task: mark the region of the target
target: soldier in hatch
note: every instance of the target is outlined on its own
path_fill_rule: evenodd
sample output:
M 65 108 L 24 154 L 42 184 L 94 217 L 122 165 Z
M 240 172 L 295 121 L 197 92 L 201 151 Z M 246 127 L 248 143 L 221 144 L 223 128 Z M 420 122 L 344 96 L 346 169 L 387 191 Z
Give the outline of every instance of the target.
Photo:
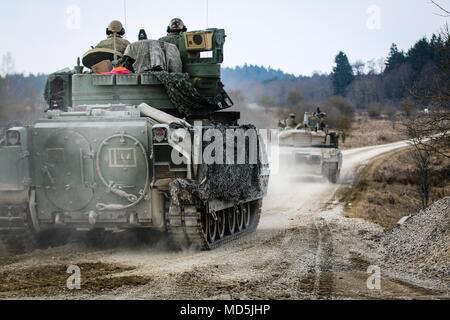
M 317 112 L 316 112 L 315 116 L 318 120 L 319 121 L 318 130 L 323 131 L 325 131 L 326 127 L 327 127 L 326 122 L 326 120 L 327 114 L 321 111 L 320 108 L 317 108 Z
M 278 124 L 278 127 L 283 130 L 287 130 L 296 129 L 298 125 L 298 124 L 296 121 L 296 115 L 294 114 L 290 114 L 288 118 L 284 120 L 280 120 Z
M 286 129 L 297 129 L 295 128 L 299 125 L 298 124 L 296 120 L 296 115 L 294 114 L 290 114 L 289 118 L 286 121 Z
M 159 41 L 161 41 L 173 44 L 177 46 L 178 46 L 179 40 L 181 33 L 186 32 L 187 32 L 187 28 L 182 20 L 178 18 L 173 18 L 175 19 L 172 19 L 167 29 L 167 36 L 160 38 Z
M 130 42 L 122 37 L 125 35 L 125 30 L 121 22 L 115 20 L 110 23 L 106 31 L 107 35 L 107 39 L 100 42 L 95 48 L 100 48 L 111 49 L 123 54 L 130 43 Z

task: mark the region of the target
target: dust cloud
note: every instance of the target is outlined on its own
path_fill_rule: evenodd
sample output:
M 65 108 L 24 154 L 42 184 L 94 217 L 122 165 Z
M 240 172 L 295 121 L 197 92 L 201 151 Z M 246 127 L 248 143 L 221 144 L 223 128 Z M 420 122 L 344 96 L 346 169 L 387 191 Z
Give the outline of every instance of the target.
M 293 218 L 302 213 L 298 208 L 309 208 L 313 205 L 323 202 L 322 196 L 325 191 L 332 186 L 330 183 L 316 172 L 311 172 L 310 168 L 293 163 L 294 158 L 285 156 L 289 149 L 280 147 L 280 161 L 277 172 L 272 173 L 270 179 L 268 195 L 264 202 L 264 206 L 263 210 L 266 216 L 261 223 L 260 228 L 285 228 Z

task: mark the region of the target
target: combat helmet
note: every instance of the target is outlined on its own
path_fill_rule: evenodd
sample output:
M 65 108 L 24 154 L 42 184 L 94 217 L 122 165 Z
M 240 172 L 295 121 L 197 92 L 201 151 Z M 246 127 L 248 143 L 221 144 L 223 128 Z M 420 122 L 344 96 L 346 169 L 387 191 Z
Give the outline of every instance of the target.
M 168 33 L 177 33 L 186 32 L 187 30 L 187 28 L 182 20 L 178 18 L 175 18 L 171 20 L 167 30 Z
M 109 24 L 107 28 L 106 33 L 109 36 L 115 34 L 121 36 L 125 35 L 125 30 L 122 23 L 116 19 Z

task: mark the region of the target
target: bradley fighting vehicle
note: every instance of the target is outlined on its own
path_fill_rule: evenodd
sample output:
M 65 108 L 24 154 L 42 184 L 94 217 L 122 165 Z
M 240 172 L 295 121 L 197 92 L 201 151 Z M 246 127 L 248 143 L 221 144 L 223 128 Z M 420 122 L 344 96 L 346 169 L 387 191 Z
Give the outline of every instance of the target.
M 279 135 L 281 149 L 280 153 L 281 157 L 281 162 L 288 171 L 296 176 L 321 176 L 334 184 L 338 182 L 342 168 L 343 156 L 339 148 L 339 137 L 337 133 L 328 130 L 326 123 L 326 114 L 321 112 L 320 109 L 314 114 L 306 113 L 302 124 L 297 124 L 293 127 L 286 126 L 286 123 L 281 122 L 280 125 L 284 130 Z
M 258 136 L 252 146 L 249 137 L 244 135 L 245 159 L 251 158 L 249 150 L 257 150 L 256 162 L 239 164 L 204 163 L 201 153 L 218 137 L 203 141 L 209 128 L 221 133 L 231 129 L 250 130 L 252 126 L 238 126 L 239 113 L 222 111 L 234 105 L 219 80 L 226 32 L 220 29 L 210 29 L 202 31 L 184 33 L 180 35 L 178 60 L 182 62 L 182 72 L 171 73 L 163 69 L 138 73 L 118 74 L 111 72 L 96 74 L 88 70 L 94 63 L 123 56 L 118 52 L 96 49 L 84 56 L 83 63 L 87 69 L 79 65 L 74 69 L 51 74 L 46 89 L 46 98 L 49 105 L 45 118 L 36 122 L 32 127 L 10 127 L 0 141 L 0 236 L 3 246 L 14 254 L 31 249 L 40 235 L 59 233 L 59 239 L 70 231 L 85 232 L 95 238 L 100 234 L 130 230 L 144 239 L 149 233 L 156 231 L 167 233 L 177 246 L 209 250 L 253 232 L 259 224 L 262 200 L 267 191 L 269 172 L 262 138 Z M 191 144 L 192 148 L 180 148 L 179 144 Z M 146 54 L 134 59 L 149 58 Z

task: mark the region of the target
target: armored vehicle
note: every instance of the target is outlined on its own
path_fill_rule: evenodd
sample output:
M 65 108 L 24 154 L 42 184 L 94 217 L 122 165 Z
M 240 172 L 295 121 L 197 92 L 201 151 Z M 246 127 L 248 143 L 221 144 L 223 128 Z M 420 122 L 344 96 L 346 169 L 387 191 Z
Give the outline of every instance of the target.
M 296 124 L 295 128 L 283 126 L 283 122 L 280 123 L 283 129 L 279 136 L 281 149 L 280 154 L 281 158 L 281 162 L 290 174 L 297 176 L 322 176 L 330 182 L 334 184 L 338 182 L 342 168 L 343 156 L 339 148 L 339 137 L 337 133 L 327 129 L 326 120 L 326 114 L 319 111 L 314 114 L 310 114 L 306 113 L 302 124 Z
M 165 233 L 176 246 L 210 250 L 255 231 L 259 223 L 262 201 L 267 191 L 269 172 L 263 141 L 259 135 L 252 141 L 247 133 L 255 128 L 251 125 L 239 126 L 239 113 L 223 111 L 233 105 L 220 80 L 225 34 L 223 29 L 208 29 L 202 31 L 186 32 L 181 34 L 177 51 L 182 62 L 182 72 L 169 72 L 167 66 L 138 73 L 130 72 L 109 72 L 95 73 L 88 68 L 100 61 L 119 56 L 116 52 L 98 49 L 88 52 L 73 70 L 64 70 L 49 77 L 45 96 L 49 105 L 45 118 L 38 121 L 32 126 L 9 128 L 1 140 L 0 153 L 0 237 L 4 246 L 12 253 L 24 252 L 32 248 L 37 236 L 56 233 L 64 235 L 70 231 L 83 232 L 93 236 L 107 232 L 133 231 L 143 239 L 153 231 Z M 231 129 L 237 141 L 243 135 L 245 163 L 202 161 L 207 152 L 217 159 L 225 149 L 221 141 Z M 139 46 L 156 45 L 154 40 L 143 40 L 131 45 Z M 152 52 L 134 58 L 139 66 L 140 59 L 148 59 Z M 250 164 L 251 150 L 257 150 L 256 158 Z M 165 55 L 162 61 L 168 64 L 172 58 Z

